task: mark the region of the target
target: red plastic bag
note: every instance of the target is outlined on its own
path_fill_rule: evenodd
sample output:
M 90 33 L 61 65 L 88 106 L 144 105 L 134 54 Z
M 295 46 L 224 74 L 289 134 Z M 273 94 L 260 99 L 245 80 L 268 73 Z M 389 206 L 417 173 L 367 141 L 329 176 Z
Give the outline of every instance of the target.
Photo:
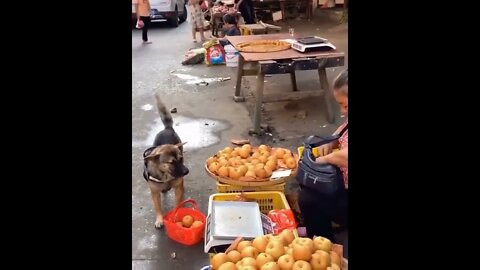
M 268 217 L 272 220 L 273 224 L 273 232 L 274 234 L 278 234 L 282 232 L 283 230 L 287 229 L 291 229 L 293 230 L 297 228 L 298 224 L 295 219 L 293 211 L 290 209 L 282 209 L 280 210 L 272 210 L 268 213 Z

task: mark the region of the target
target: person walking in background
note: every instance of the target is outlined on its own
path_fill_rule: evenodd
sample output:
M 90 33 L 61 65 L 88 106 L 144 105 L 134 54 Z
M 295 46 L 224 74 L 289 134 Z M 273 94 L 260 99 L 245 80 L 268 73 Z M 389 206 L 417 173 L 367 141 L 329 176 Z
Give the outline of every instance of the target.
M 142 31 L 142 36 L 143 44 L 151 44 L 152 42 L 148 40 L 148 30 L 150 26 L 150 18 L 151 8 L 149 0 L 132 0 L 133 4 L 135 4 L 135 9 L 137 17 L 137 22 L 142 20 L 143 24 Z

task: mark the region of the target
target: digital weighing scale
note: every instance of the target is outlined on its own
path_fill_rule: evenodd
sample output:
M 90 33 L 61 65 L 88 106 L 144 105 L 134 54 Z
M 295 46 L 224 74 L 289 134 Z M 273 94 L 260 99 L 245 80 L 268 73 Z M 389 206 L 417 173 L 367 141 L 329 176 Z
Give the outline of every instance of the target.
M 311 36 L 313 37 L 307 37 L 296 39 L 297 40 L 293 39 L 284 40 L 290 43 L 293 49 L 303 53 L 305 52 L 316 51 L 325 51 L 336 50 L 336 47 L 332 44 L 326 39 L 321 37 L 315 36 Z

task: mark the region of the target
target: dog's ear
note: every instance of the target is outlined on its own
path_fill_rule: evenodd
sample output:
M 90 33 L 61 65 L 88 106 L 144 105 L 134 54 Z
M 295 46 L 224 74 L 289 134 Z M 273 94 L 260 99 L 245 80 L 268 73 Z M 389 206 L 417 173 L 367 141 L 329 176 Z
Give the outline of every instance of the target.
M 143 158 L 145 159 L 143 160 L 151 159 L 161 155 L 161 153 L 151 153 Z
M 174 146 L 179 147 L 180 147 L 186 144 L 188 142 L 182 142 L 180 143 L 179 143 Z

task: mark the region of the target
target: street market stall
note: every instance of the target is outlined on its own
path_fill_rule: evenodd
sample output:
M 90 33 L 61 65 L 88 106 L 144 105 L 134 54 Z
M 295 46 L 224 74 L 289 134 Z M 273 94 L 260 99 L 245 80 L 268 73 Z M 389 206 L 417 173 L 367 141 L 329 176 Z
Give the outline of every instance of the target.
M 300 235 L 297 229 L 298 223 L 283 191 L 274 189 L 278 184 L 272 175 L 276 173 L 289 171 L 289 175 L 295 175 L 298 164 L 298 156 L 288 149 L 266 145 L 253 146 L 246 142 L 240 143 L 236 140 L 235 146 L 224 147 L 205 161 L 207 174 L 220 182 L 227 179 L 245 183 L 263 183 L 264 189 L 251 191 L 219 188 L 219 192 L 209 195 L 207 213 L 202 213 L 196 201 L 192 199 L 185 200 L 177 207 L 164 216 L 168 237 L 181 244 L 191 246 L 201 242 L 203 237 L 204 252 L 210 257 L 210 263 L 201 270 L 255 269 L 259 270 L 306 269 L 348 270 L 348 260 L 343 257 L 343 247 L 324 237 L 318 236 L 311 238 Z M 223 185 L 233 187 L 227 180 Z M 283 177 L 282 181 L 292 180 Z M 185 207 L 188 203 L 192 207 Z
M 240 53 L 238 64 L 237 78 L 234 96 L 235 102 L 243 102 L 245 99 L 241 89 L 241 84 L 243 76 L 257 76 L 255 99 L 254 133 L 260 133 L 261 115 L 261 107 L 263 103 L 296 100 L 308 97 L 317 97 L 323 94 L 325 101 L 327 112 L 327 120 L 332 124 L 335 120 L 335 103 L 326 74 L 326 68 L 344 66 L 345 56 L 344 52 L 330 51 L 320 51 L 300 52 L 291 48 L 284 50 L 273 52 L 242 52 L 239 46 L 242 43 L 265 40 L 273 40 L 277 41 L 287 39 L 298 38 L 298 36 L 292 36 L 288 34 L 275 34 L 270 35 L 230 36 L 226 38 Z M 293 92 L 277 94 L 264 94 L 264 80 L 266 74 L 272 75 L 281 74 L 290 74 L 291 78 Z M 318 70 L 321 89 L 305 91 L 297 91 L 295 71 Z M 251 69 L 245 69 L 245 64 L 249 62 L 253 64 Z

